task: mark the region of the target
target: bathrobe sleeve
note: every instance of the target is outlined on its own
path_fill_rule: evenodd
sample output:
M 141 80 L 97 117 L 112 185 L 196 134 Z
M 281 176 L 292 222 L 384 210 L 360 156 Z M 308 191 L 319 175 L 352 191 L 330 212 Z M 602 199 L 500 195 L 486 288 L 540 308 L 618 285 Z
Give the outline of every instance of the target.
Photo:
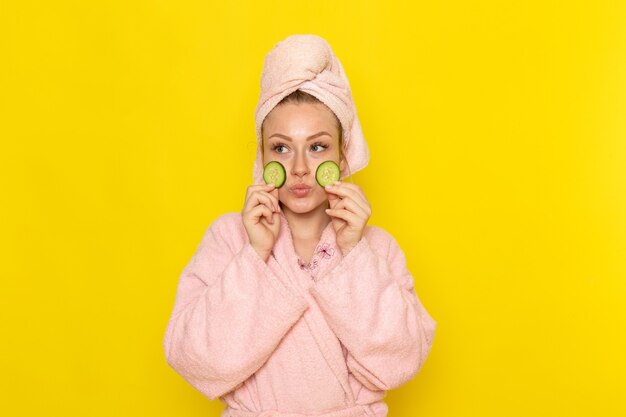
M 348 368 L 359 381 L 370 390 L 387 390 L 395 388 L 409 381 L 419 372 L 431 349 L 437 323 L 426 311 L 415 292 L 413 277 L 407 269 L 404 254 L 392 236 L 382 228 L 375 228 L 370 234 L 365 234 L 356 246 L 334 268 L 324 275 L 311 287 L 310 292 L 316 299 L 329 324 L 347 352 L 346 360 Z
M 293 293 L 277 278 L 247 240 L 241 249 L 235 252 L 229 245 L 228 237 L 233 235 L 219 218 L 207 230 L 196 252 L 180 276 L 172 314 L 168 323 L 163 342 L 163 346 L 167 363 L 189 383 L 210 399 L 215 399 L 235 389 L 263 365 L 275 349 L 283 337 L 309 306 L 304 297 Z

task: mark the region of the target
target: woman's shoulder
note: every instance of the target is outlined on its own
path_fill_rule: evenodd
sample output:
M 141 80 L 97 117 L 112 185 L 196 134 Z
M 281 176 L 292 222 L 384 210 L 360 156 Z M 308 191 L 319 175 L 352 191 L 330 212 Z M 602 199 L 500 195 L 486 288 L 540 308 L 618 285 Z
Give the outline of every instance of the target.
M 223 228 L 233 228 L 238 229 L 243 227 L 242 215 L 241 212 L 227 212 L 222 214 L 215 218 L 211 224 L 213 226 Z
M 390 250 L 393 245 L 397 245 L 396 241 L 392 234 L 384 228 L 380 226 L 374 225 L 367 225 L 364 231 L 364 235 L 368 242 L 371 247 L 382 255 L 387 256 Z
M 371 225 L 367 224 L 363 233 L 370 242 L 375 241 L 387 241 L 394 238 L 387 230 L 380 226 L 375 225 Z
M 244 227 L 241 212 L 227 212 L 220 215 L 210 223 L 205 232 L 205 237 L 212 234 L 212 236 L 230 247 L 230 249 L 236 252 L 245 244 L 247 234 Z

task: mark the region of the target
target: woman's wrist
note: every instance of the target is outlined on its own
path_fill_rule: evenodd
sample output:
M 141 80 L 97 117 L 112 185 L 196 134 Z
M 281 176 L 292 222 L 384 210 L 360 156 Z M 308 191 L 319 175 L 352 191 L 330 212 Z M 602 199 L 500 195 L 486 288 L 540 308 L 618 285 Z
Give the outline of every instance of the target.
M 255 251 L 263 261 L 267 263 L 268 260 L 270 255 L 271 251 L 265 251 L 259 250 L 253 246 L 253 248 Z
M 347 248 L 340 247 L 341 252 L 343 257 L 346 257 L 348 254 L 356 245 L 354 245 Z

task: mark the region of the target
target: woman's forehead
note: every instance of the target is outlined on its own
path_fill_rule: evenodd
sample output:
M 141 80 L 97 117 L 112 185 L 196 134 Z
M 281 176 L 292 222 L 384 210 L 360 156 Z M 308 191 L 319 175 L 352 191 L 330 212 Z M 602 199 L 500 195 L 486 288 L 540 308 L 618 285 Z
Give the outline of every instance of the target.
M 277 138 L 285 140 L 290 139 L 300 141 L 304 141 L 321 132 L 326 132 L 333 138 L 338 138 L 339 134 L 337 127 L 337 120 L 332 112 L 323 105 L 316 105 L 309 103 L 297 105 L 290 104 L 278 107 L 272 110 L 264 122 L 263 127 L 263 137 L 269 139 L 276 135 Z M 329 138 L 329 136 L 325 135 L 318 138 Z

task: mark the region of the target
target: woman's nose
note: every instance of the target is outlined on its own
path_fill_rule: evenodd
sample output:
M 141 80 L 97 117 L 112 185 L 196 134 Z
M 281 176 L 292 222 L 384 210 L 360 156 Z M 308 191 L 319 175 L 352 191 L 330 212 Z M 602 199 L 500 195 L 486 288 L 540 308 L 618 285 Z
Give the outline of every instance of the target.
M 292 175 L 301 176 L 306 175 L 309 171 L 307 162 L 304 153 L 298 153 L 295 158 L 294 163 L 292 167 Z

